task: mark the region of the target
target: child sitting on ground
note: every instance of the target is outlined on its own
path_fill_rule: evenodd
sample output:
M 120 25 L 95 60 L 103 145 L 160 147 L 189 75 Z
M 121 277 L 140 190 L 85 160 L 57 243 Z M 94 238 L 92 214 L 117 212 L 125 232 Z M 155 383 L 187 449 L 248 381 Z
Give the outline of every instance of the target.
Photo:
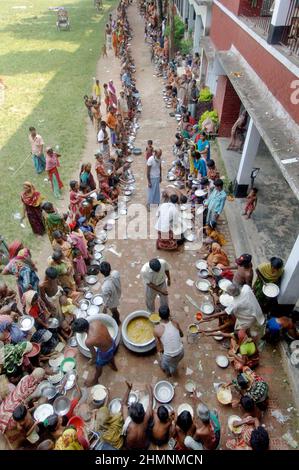
M 249 219 L 254 211 L 256 207 L 257 203 L 257 195 L 258 189 L 256 188 L 252 188 L 252 189 L 246 199 L 247 199 L 247 202 L 244 211 L 245 212 L 241 215 L 245 215 L 247 220 L 248 219 Z
M 167 443 L 171 434 L 172 422 L 174 418 L 174 412 L 172 412 L 170 416 L 166 407 L 162 405 L 158 407 L 158 409 L 154 411 L 153 423 L 152 434 L 152 442 L 158 446 L 161 446 Z
M 64 342 L 68 341 L 71 338 L 72 334 L 72 329 L 68 321 L 67 320 L 63 320 L 60 325 L 58 331 L 58 336 L 61 341 Z
M 61 310 L 65 318 L 68 322 L 70 324 L 75 318 L 74 312 L 75 306 L 72 299 L 68 297 L 66 296 L 68 295 L 61 295 L 60 300 Z

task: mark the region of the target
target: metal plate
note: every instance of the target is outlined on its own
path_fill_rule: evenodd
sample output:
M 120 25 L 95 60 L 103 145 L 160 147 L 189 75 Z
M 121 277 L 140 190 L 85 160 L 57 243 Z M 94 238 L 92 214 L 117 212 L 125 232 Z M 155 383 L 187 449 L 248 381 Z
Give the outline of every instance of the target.
M 183 403 L 178 407 L 177 411 L 177 415 L 180 415 L 183 411 L 187 411 L 191 414 L 192 418 L 194 415 L 194 411 L 192 406 L 187 403 Z
M 218 285 L 221 290 L 226 291 L 228 287 L 232 285 L 232 282 L 230 280 L 226 279 L 221 279 L 220 281 L 219 279 Z
M 227 356 L 222 355 L 218 355 L 216 358 L 216 363 L 219 367 L 224 368 L 228 367 L 229 363 L 229 358 L 228 360 Z
M 87 284 L 92 285 L 96 284 L 98 280 L 96 276 L 90 275 L 92 276 L 86 276 L 85 278 L 85 282 L 86 280 Z
M 103 300 L 102 296 L 98 295 L 96 295 L 92 298 L 91 302 L 93 305 L 98 306 L 102 305 L 103 304 Z
M 221 294 L 219 298 L 220 303 L 225 307 L 229 306 L 233 301 L 234 299 L 233 297 L 226 293 L 225 294 Z
M 48 417 L 54 413 L 54 410 L 52 405 L 48 404 L 43 404 L 39 406 L 38 406 L 34 412 L 33 416 L 34 416 L 35 421 L 42 422 L 44 422 Z
M 276 284 L 272 283 L 264 284 L 262 289 L 265 296 L 269 298 L 275 298 L 279 295 L 280 289 Z
M 211 283 L 207 280 L 203 279 L 199 279 L 195 284 L 196 288 L 200 291 L 203 292 L 207 292 L 211 287 Z

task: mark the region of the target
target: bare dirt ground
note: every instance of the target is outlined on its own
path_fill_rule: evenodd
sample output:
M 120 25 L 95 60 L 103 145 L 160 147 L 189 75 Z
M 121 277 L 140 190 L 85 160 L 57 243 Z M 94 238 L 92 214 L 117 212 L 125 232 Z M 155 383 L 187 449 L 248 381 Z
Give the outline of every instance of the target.
M 225 448 L 225 444 L 228 433 L 227 419 L 230 414 L 242 415 L 241 409 L 221 406 L 217 401 L 213 383 L 229 382 L 234 374 L 231 368 L 221 369 L 215 364 L 215 356 L 226 352 L 222 344 L 211 338 L 201 338 L 189 345 L 186 338 L 187 326 L 193 323 L 196 310 L 185 298 L 185 293 L 200 303 L 201 297 L 195 287 L 185 283 L 189 279 L 194 281 L 198 278 L 195 263 L 199 256 L 196 252 L 184 250 L 178 253 L 157 252 L 154 239 L 126 239 L 111 241 L 121 258 L 106 250 L 105 259 L 109 261 L 113 268 L 120 271 L 122 279 L 121 319 L 125 318 L 130 312 L 145 308 L 144 289 L 139 275 L 142 265 L 150 259 L 158 256 L 167 260 L 171 266 L 172 285 L 169 289 L 169 301 L 172 314 L 179 322 L 184 332 L 185 357 L 179 365 L 177 376 L 170 380 L 176 385 L 174 398 L 171 404 L 176 408 L 180 403 L 187 402 L 192 404 L 191 398 L 187 396 L 183 385 L 189 377 L 196 382 L 200 398 L 212 408 L 218 409 L 222 426 L 221 448 Z M 154 68 L 150 61 L 150 49 L 144 41 L 144 24 L 134 3 L 129 9 L 129 18 L 133 33 L 132 48 L 137 70 L 137 87 L 142 96 L 143 109 L 139 123 L 141 127 L 136 140 L 135 145 L 144 149 L 147 139 L 153 139 L 156 147 L 161 147 L 163 151 L 163 166 L 164 178 L 172 160 L 172 146 L 176 129 L 176 121 L 169 116 L 169 109 L 165 108 L 162 96 L 163 83 L 155 74 Z M 270 384 L 270 407 L 265 417 L 264 422 L 270 434 L 272 449 L 288 449 L 281 436 L 289 430 L 295 439 L 299 437 L 296 433 L 298 419 L 297 412 L 294 408 L 291 394 L 278 351 L 267 347 L 262 356 L 259 372 Z M 158 364 L 156 353 L 140 357 L 130 352 L 121 344 L 116 355 L 117 373 L 105 366 L 100 382 L 110 389 L 110 398 L 122 397 L 126 389 L 125 380 L 133 382 L 133 389 L 142 390 L 147 383 L 153 385 L 165 377 Z M 112 78 L 119 92 L 120 88 L 119 73 L 120 69 L 119 62 L 110 50 L 108 58 L 100 58 L 97 67 L 97 76 L 102 84 Z M 143 155 L 134 158 L 133 170 L 136 180 L 136 192 L 130 202 L 144 204 L 146 199 L 145 159 Z M 94 163 L 94 152 L 97 147 L 95 134 L 92 125 L 87 123 L 87 142 L 82 161 Z M 51 251 L 49 244 L 46 240 L 45 245 L 39 255 L 40 272 L 44 272 L 45 262 Z M 284 415 L 289 415 L 289 420 L 282 426 L 270 413 L 279 408 Z M 88 369 L 87 360 L 79 355 L 80 385 Z M 66 193 L 60 209 L 67 208 L 68 196 Z M 223 231 L 229 239 L 229 230 L 224 219 Z M 229 241 L 229 255 L 233 258 L 233 247 Z M 77 177 L 82 162 L 78 162 L 78 170 L 73 177 Z M 81 90 L 83 95 L 87 90 Z

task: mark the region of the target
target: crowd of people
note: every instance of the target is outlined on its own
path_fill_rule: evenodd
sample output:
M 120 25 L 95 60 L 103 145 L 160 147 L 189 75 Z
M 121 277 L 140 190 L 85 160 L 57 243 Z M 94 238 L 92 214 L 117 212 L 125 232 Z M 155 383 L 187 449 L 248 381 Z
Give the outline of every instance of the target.
M 53 365 L 60 345 L 72 354 L 69 342 L 76 333 L 86 335 L 85 343 L 91 355 L 92 373 L 85 382 L 86 387 L 97 385 L 104 366 L 109 365 L 117 372 L 117 345 L 106 325 L 98 320 L 89 323 L 86 318 L 76 316 L 76 311 L 86 292 L 86 275 L 101 274 L 102 280 L 100 293 L 103 300 L 103 313 L 110 313 L 117 324 L 121 323 L 119 307 L 122 294 L 121 275 L 106 261 L 95 263 L 94 254 L 98 228 L 110 209 L 116 213 L 119 208 L 119 197 L 134 181 L 130 156 L 135 150 L 132 137 L 137 131 L 141 102 L 135 79 L 135 67 L 130 46 L 132 34 L 127 15 L 129 0 L 121 0 L 114 16 L 110 14 L 106 29 L 106 53 L 114 53 L 121 65 L 121 89 L 118 94 L 112 79 L 102 86 L 95 78 L 91 96 L 84 96 L 84 103 L 94 127 L 98 148 L 94 170 L 91 163 L 83 163 L 77 180 L 70 181 L 68 213 L 62 214 L 29 182 L 25 182 L 21 198 L 24 211 L 34 234 L 48 236 L 52 249 L 42 281 L 39 276 L 31 251 L 17 240 L 8 245 L 2 240 L 1 248 L 7 260 L 1 274 L 15 276 L 17 292 L 0 281 L 0 337 L 4 353 L 0 379 L 0 432 L 2 448 L 52 450 L 76 450 L 91 449 L 93 440 L 97 438 L 97 449 L 147 449 L 151 445 L 166 448 L 167 444 L 176 450 L 216 450 L 221 444 L 221 418 L 193 393 L 195 418 L 187 409 L 178 414 L 163 404 L 153 410 L 153 388 L 147 384 L 148 404 L 128 402 L 133 385 L 127 382 L 127 389 L 118 411 L 113 414 L 106 401 L 100 408 L 93 407 L 75 378 L 70 407 L 65 415 L 51 414 L 45 419 L 36 419 L 35 412 L 39 406 L 49 402 L 47 395 L 43 395 L 41 385 L 58 373 Z M 161 149 L 156 149 L 153 141 L 149 139 L 145 154 L 148 188 L 147 208 L 150 212 L 157 204 L 157 250 L 175 251 L 188 241 L 188 228 L 183 213 L 189 208 L 193 221 L 202 221 L 203 243 L 200 253 L 210 282 L 215 313 L 208 315 L 200 311 L 196 324 L 202 337 L 215 336 L 227 343 L 228 357 L 234 372 L 231 382 L 222 386 L 232 392 L 231 406 L 244 410 L 242 420 L 232 424 L 242 430 L 226 443 L 228 449 L 268 450 L 270 443 L 269 433 L 261 424 L 268 405 L 269 386 L 256 370 L 259 365 L 262 339 L 274 343 L 283 337 L 298 338 L 295 317 L 277 315 L 276 302 L 264 294 L 263 286 L 268 283 L 280 284 L 284 272 L 282 259 L 275 257 L 257 266 L 255 282 L 251 255 L 244 253 L 232 263 L 225 249 L 226 241 L 219 226 L 226 199 L 223 181 L 213 159 L 208 134 L 213 131 L 207 122 L 199 128 L 195 123 L 200 63 L 198 53 L 191 59 L 177 55 L 176 61 L 169 61 L 168 41 L 165 35 L 165 19 L 160 25 L 155 3 L 139 1 L 140 12 L 145 21 L 145 34 L 157 72 L 165 81 L 164 96 L 167 107 L 170 99 L 178 122 L 178 130 L 173 148 L 175 160 L 167 175 L 168 183 L 160 195 L 160 185 L 162 181 Z M 139 273 L 145 287 L 145 305 L 149 313 L 159 312 L 159 322 L 154 329 L 159 365 L 167 377 L 173 377 L 185 355 L 182 328 L 171 316 L 168 291 L 171 281 L 170 265 L 162 258 L 156 257 L 146 262 Z M 47 171 L 55 197 L 61 197 L 62 183 L 58 171 L 60 155 L 48 146 L 44 154 L 44 140 L 32 126 L 29 137 L 36 173 Z M 253 194 L 245 209 L 247 216 L 251 214 L 255 204 Z M 57 393 L 62 392 L 70 377 L 67 373 L 59 385 Z M 225 307 L 221 302 L 222 293 L 230 295 L 230 303 Z M 177 64 L 184 62 L 185 71 L 181 76 L 176 73 Z M 109 228 L 106 223 L 100 233 L 105 243 Z M 218 326 L 206 329 L 205 325 L 218 320 Z M 221 281 L 226 281 L 226 287 L 221 287 Z

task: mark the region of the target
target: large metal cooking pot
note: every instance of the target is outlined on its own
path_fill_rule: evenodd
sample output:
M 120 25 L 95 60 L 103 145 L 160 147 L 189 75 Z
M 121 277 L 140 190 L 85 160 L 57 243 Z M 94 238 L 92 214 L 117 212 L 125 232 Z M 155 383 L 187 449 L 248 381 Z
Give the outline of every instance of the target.
M 127 329 L 128 325 L 133 318 L 143 317 L 148 319 L 150 315 L 150 312 L 139 310 L 141 311 L 136 311 L 129 314 L 125 319 L 122 324 L 122 337 L 124 345 L 130 350 L 137 353 L 143 353 L 148 352 L 154 349 L 156 345 L 154 335 L 153 339 L 148 342 L 141 344 L 134 343 L 128 338 L 127 333 Z
M 117 346 L 119 345 L 121 337 L 121 332 L 116 322 L 110 315 L 106 314 L 98 314 L 94 315 L 90 315 L 85 319 L 90 323 L 95 320 L 99 320 L 106 325 L 109 330 L 113 331 L 112 336 Z M 86 357 L 91 358 L 91 354 L 89 350 L 85 344 L 86 333 L 76 333 L 76 337 L 78 344 L 78 348 L 81 353 Z

